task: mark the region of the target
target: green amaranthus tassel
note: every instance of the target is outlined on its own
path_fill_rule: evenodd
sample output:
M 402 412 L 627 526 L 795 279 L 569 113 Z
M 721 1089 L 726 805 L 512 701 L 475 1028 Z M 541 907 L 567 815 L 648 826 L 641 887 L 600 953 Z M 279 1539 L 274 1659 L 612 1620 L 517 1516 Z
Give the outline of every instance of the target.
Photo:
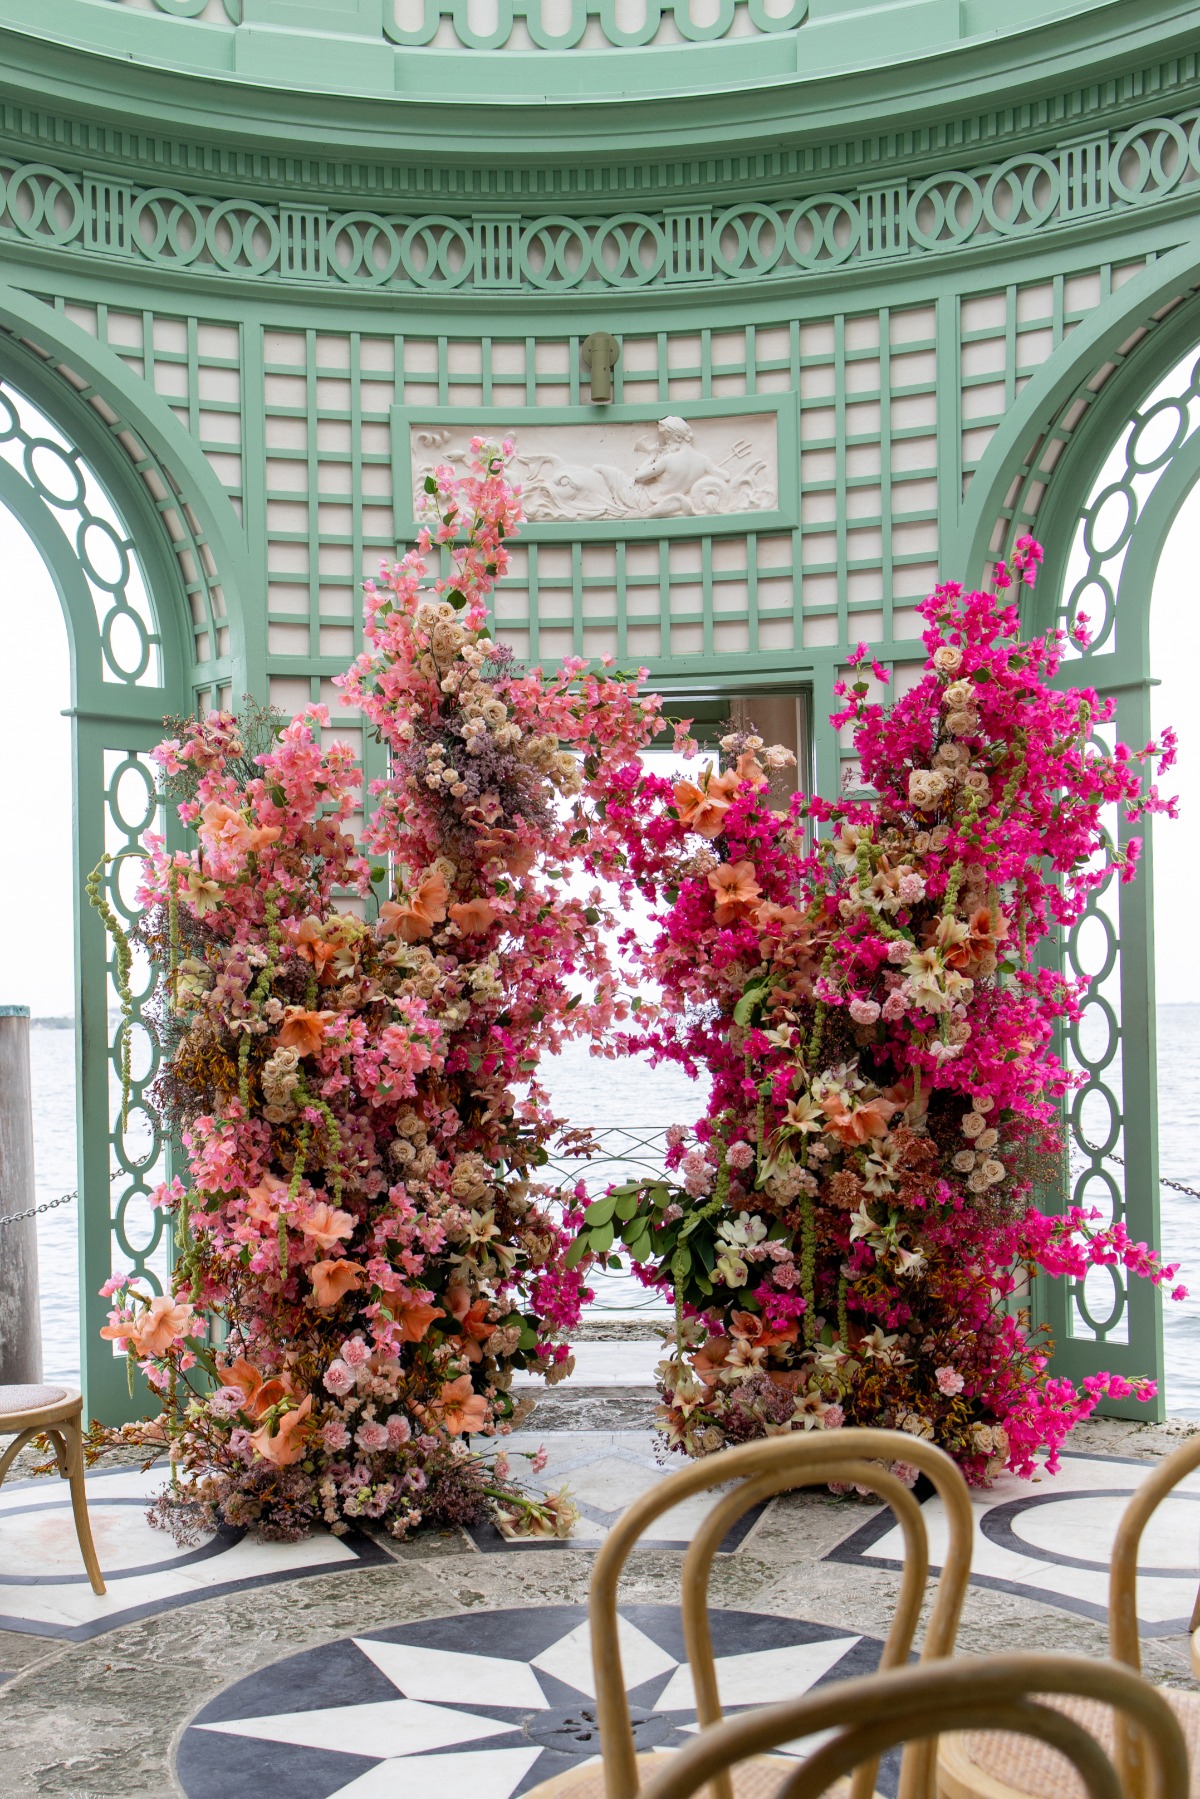
M 122 1046 L 121 1069 L 122 1095 L 121 1120 L 122 1130 L 127 1129 L 132 1082 L 131 1071 L 131 1029 L 134 1005 L 130 982 L 132 967 L 132 950 L 129 938 L 107 899 L 103 884 L 105 869 L 115 858 L 106 853 L 87 878 L 85 890 L 90 903 L 99 916 L 114 945 L 114 982 L 121 1006 L 122 1022 Z

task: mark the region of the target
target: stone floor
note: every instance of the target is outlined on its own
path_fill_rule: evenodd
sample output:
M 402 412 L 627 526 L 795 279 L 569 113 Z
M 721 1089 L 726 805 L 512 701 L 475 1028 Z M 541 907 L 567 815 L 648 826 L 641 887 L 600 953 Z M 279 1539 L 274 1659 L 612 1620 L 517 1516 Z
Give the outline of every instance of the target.
M 286 1792 L 290 1799 L 413 1799 L 447 1778 L 477 1799 L 510 1799 L 596 1750 L 584 1605 L 592 1550 L 627 1503 L 662 1475 L 651 1428 L 653 1398 L 628 1334 L 607 1366 L 597 1343 L 583 1377 L 539 1398 L 525 1438 L 548 1447 L 547 1486 L 568 1482 L 584 1514 L 576 1535 L 564 1545 L 507 1546 L 493 1531 L 431 1533 L 403 1546 L 371 1535 L 267 1548 L 231 1532 L 186 1552 L 144 1522 L 144 1496 L 158 1481 L 128 1465 L 89 1477 L 90 1507 L 110 1592 L 98 1601 L 83 1577 L 58 1480 L 10 1481 L 0 1495 L 0 1799 L 67 1792 L 96 1799 L 142 1794 L 228 1799 Z M 896 1597 L 899 1573 L 890 1515 L 863 1501 L 815 1493 L 783 1497 L 747 1519 L 716 1561 L 712 1583 L 715 1645 L 728 1707 L 791 1693 L 874 1666 Z M 1078 1431 L 1060 1474 L 1028 1485 L 1007 1479 L 977 1499 L 975 1570 L 959 1639 L 963 1652 L 1032 1648 L 1103 1654 L 1107 1554 L 1116 1518 L 1144 1467 L 1200 1426 L 1176 1421 L 1157 1427 L 1098 1422 Z M 682 1743 L 695 1715 L 675 1609 L 681 1556 L 705 1507 L 697 1501 L 666 1515 L 630 1563 L 623 1590 L 623 1664 L 639 1743 Z M 1199 1478 L 1161 1512 L 1146 1544 L 1139 1593 L 1146 1670 L 1156 1679 L 1190 1685 L 1186 1627 L 1197 1585 Z M 938 1504 L 925 1502 L 935 1561 L 943 1533 Z

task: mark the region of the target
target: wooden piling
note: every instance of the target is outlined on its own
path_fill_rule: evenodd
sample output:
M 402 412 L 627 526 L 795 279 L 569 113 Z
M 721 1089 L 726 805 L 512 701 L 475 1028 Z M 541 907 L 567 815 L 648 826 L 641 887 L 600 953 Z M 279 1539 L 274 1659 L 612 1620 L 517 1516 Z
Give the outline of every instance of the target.
M 36 1203 L 30 1055 L 30 1017 L 28 1007 L 0 1005 L 0 1219 L 30 1212 Z M 0 1226 L 0 1385 L 38 1383 L 43 1378 L 36 1217 L 28 1216 Z

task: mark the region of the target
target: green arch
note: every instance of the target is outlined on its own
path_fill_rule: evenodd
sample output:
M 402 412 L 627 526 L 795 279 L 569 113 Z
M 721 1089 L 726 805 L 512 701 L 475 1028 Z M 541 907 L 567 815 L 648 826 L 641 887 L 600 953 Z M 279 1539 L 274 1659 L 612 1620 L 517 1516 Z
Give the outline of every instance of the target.
M 1189 242 L 1152 262 L 1076 328 L 1066 343 L 1037 370 L 1000 423 L 968 491 L 956 528 L 945 536 L 940 559 L 946 578 L 976 579 L 986 563 L 992 532 L 1014 481 L 1021 475 L 1030 446 L 1041 433 L 1051 428 L 1074 393 L 1154 312 L 1179 295 L 1186 295 L 1200 283 L 1200 248 Z M 1131 386 L 1141 398 L 1172 365 L 1169 355 L 1154 356 L 1154 372 L 1144 377 L 1145 358 L 1136 354 L 1114 375 L 1082 421 L 1053 480 L 1037 522 L 1051 544 L 1055 542 L 1052 526 L 1060 521 L 1065 474 L 1085 462 L 1090 472 L 1099 467 L 1118 433 L 1112 422 L 1122 406 L 1129 407 Z M 1154 333 L 1155 341 L 1176 340 L 1184 321 L 1166 320 L 1166 331 Z M 1043 594 L 1052 587 L 1053 564 L 1044 571 Z M 1194 308 L 1185 301 L 1178 314 L 1194 319 Z M 1194 323 L 1183 330 L 1200 336 Z M 1082 500 L 1075 487 L 1071 498 Z
M 1081 327 L 1025 390 L 998 432 L 963 509 L 958 548 L 973 579 L 986 562 L 991 534 L 1018 477 L 1039 478 L 1029 453 L 1106 361 L 1116 366 L 1073 430 L 1048 479 L 1032 529 L 1046 545 L 1046 562 L 1036 591 L 1024 605 L 1030 629 L 1041 630 L 1061 621 L 1068 570 L 1081 521 L 1094 502 L 1102 469 L 1148 397 L 1200 344 L 1200 257 L 1190 244 L 1153 264 L 1124 286 L 1102 318 Z M 1060 953 L 1073 972 L 1088 972 L 1096 982 L 1087 1002 L 1107 1018 L 1108 1049 L 1092 1067 L 1072 1110 L 1071 1141 L 1082 1163 L 1063 1193 L 1046 1196 L 1052 1208 L 1090 1179 L 1107 1186 L 1134 1238 L 1160 1245 L 1153 905 L 1153 831 L 1149 819 L 1130 826 L 1122 817 L 1119 835 L 1144 837 L 1140 880 L 1091 897 L 1086 917 L 1066 935 Z M 1117 737 L 1137 745 L 1151 738 L 1150 612 L 1155 575 L 1171 528 L 1188 494 L 1200 479 L 1200 427 L 1195 427 L 1162 465 L 1148 494 L 1137 501 L 1112 598 L 1117 627 L 1112 639 L 1068 663 L 1063 679 L 1084 682 L 1115 701 Z M 1161 1296 L 1137 1281 L 1117 1291 L 1111 1325 L 1128 1320 L 1129 1345 L 1072 1336 L 1072 1325 L 1088 1316 L 1077 1283 L 1038 1281 L 1037 1306 L 1056 1343 L 1055 1369 L 1076 1380 L 1104 1365 L 1131 1376 L 1162 1363 Z M 1113 1109 L 1113 1128 L 1122 1130 L 1126 1178 L 1115 1185 L 1103 1154 L 1091 1155 L 1081 1123 L 1083 1098 L 1092 1089 Z M 1090 916 L 1104 914 L 1118 954 L 1113 969 L 1090 969 L 1081 935 Z M 1105 1404 L 1107 1413 L 1146 1418 L 1149 1408 L 1128 1400 Z M 1185 301 L 1156 323 L 1152 315 L 1180 294 Z M 1149 326 L 1146 335 L 1122 357 L 1134 331 Z M 1119 1084 L 1109 1069 L 1121 1047 Z M 1161 1391 L 1151 1410 L 1164 1415 Z
M 265 649 L 253 627 L 253 566 L 244 533 L 231 502 L 194 438 L 179 423 L 164 400 L 127 368 L 119 356 L 60 313 L 8 283 L 0 284 L 0 329 L 11 334 L 11 342 L 0 350 L 0 367 L 10 363 L 17 375 L 16 383 L 79 446 L 119 509 L 146 527 L 138 548 L 147 560 L 152 600 L 163 612 L 172 604 L 180 650 L 174 673 L 187 686 L 191 678 L 190 631 L 178 567 L 167 530 L 130 461 L 94 411 L 52 372 L 55 355 L 82 375 L 146 444 L 177 486 L 180 501 L 193 509 L 213 558 L 225 597 L 235 684 L 263 695 L 266 681 Z M 52 353 L 49 365 L 20 344 L 24 337 Z

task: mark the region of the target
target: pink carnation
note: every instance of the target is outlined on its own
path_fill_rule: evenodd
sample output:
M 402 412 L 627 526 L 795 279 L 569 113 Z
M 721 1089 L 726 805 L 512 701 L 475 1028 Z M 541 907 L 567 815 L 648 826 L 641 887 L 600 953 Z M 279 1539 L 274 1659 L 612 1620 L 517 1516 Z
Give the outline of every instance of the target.
M 339 1397 L 346 1395 L 354 1389 L 357 1383 L 355 1373 L 342 1360 L 335 1360 L 330 1365 L 323 1378 L 323 1384 L 329 1392 Z

